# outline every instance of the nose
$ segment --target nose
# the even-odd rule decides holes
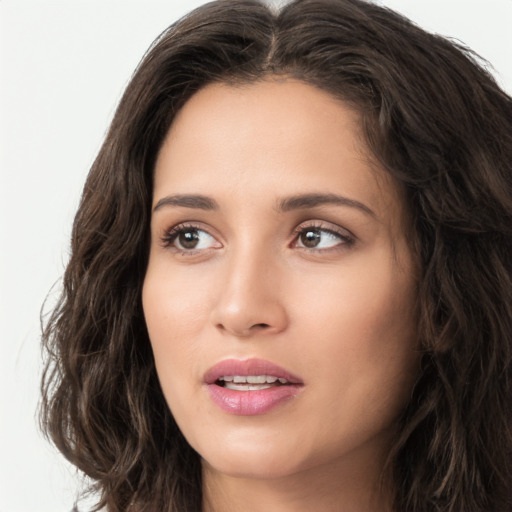
[[[249,256],[241,254],[237,257],[230,258],[226,263],[219,287],[219,292],[215,306],[212,312],[212,320],[215,327],[223,333],[230,334],[239,338],[248,338],[256,335],[264,335],[277,334],[286,329],[288,322],[288,317],[279,285],[281,280],[278,266],[268,257]]]

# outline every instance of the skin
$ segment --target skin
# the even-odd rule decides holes
[[[378,486],[398,415],[409,397],[417,373],[416,262],[408,244],[403,219],[405,214],[398,186],[370,160],[359,133],[358,115],[343,103],[322,91],[299,81],[270,79],[244,86],[209,85],[194,95],[177,115],[159,153],[155,170],[153,208],[168,196],[198,194],[217,202],[216,210],[162,203],[152,214],[150,256],[143,288],[143,307],[161,385],[168,404],[188,442],[203,457],[204,511],[382,511],[390,509],[392,485]],[[298,395],[266,413],[252,417],[228,414],[213,403],[202,380],[207,369],[227,358],[245,359],[253,357],[269,360],[300,377],[304,383]],[[353,201],[347,204],[305,204],[282,211],[279,206],[284,198],[310,193],[337,194]],[[184,248],[180,238],[168,233],[180,225],[190,235],[192,230],[200,238],[196,249]],[[316,228],[318,246],[306,247],[304,233]]]

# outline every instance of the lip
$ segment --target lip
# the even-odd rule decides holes
[[[223,411],[231,414],[248,416],[264,414],[296,396],[301,390],[304,384],[302,379],[279,366],[271,362],[260,359],[249,359],[245,360],[231,359],[226,359],[215,365],[207,371],[204,377],[204,381],[213,402]],[[227,375],[249,376],[254,375],[269,375],[287,380],[289,384],[269,388],[261,390],[241,391],[228,389],[215,384],[219,378]]]

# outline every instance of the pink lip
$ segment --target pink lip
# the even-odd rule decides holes
[[[212,400],[220,409],[231,414],[240,415],[256,415],[263,414],[273,409],[280,404],[292,398],[299,393],[303,385],[301,379],[280,367],[268,361],[257,359],[240,360],[234,359],[227,359],[213,366],[204,376],[204,380]],[[269,375],[286,379],[290,384],[270,388],[256,391],[240,391],[228,389],[217,385],[216,382],[221,376],[238,375],[242,376],[257,375]]]

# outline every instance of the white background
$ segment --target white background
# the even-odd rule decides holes
[[[189,10],[205,2],[200,0],[134,1],[90,0],[0,0],[0,426],[0,512],[69,512],[79,485],[78,479],[60,456],[38,433],[35,417],[41,368],[39,315],[41,306],[50,289],[60,278],[67,260],[70,228],[86,174],[100,145],[116,104],[134,68],[153,39],[172,22]],[[461,40],[491,62],[503,87],[512,94],[512,0],[386,0],[381,3],[404,13],[426,29]],[[49,297],[50,305],[56,296],[55,290]]]

